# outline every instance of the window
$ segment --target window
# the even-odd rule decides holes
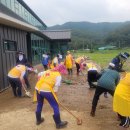
[[[1,0],[1,3],[5,5],[6,6],[7,5],[7,1],[5,0]]]
[[[6,2],[8,8],[11,9],[11,2],[12,1],[8,0]]]
[[[4,50],[7,51],[17,51],[17,45],[16,41],[14,41],[4,40],[3,44],[4,42]]]
[[[14,3],[14,7],[16,15],[17,14],[19,14],[19,5],[18,1],[15,0]]]
[[[28,12],[25,8],[24,10],[24,18],[27,22],[28,20]]]

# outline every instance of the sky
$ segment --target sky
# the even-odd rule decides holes
[[[67,22],[79,22],[84,21],[96,23],[99,22],[119,22],[130,21],[130,0],[24,0],[24,1],[40,18],[47,26],[51,26],[59,24],[59,25],[63,24]]]

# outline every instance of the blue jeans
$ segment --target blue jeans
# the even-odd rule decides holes
[[[59,106],[52,93],[50,92],[40,92],[40,95],[37,91],[37,106],[36,113],[41,113],[43,107],[44,101],[45,98],[49,103],[52,108],[53,108],[54,114],[56,116],[60,114],[59,111]]]

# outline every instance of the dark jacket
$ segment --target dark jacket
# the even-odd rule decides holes
[[[107,69],[103,71],[102,74],[102,75],[98,81],[98,84],[97,85],[103,88],[110,90],[115,90],[115,88],[117,85],[120,79],[120,77],[119,72],[118,72],[115,70],[109,69]]]
[[[20,61],[18,56],[17,55],[16,61],[16,65],[20,64],[25,65],[27,64],[27,57],[26,59],[25,55],[23,55],[23,59]]]

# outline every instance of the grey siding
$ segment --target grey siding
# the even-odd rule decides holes
[[[1,25],[0,26],[0,91],[1,91],[7,87],[8,87],[7,75],[9,70],[13,67],[15,66],[16,62],[15,58],[16,54],[16,52],[14,51],[6,51],[4,50],[4,46],[3,41],[5,40],[16,41],[17,45],[17,50],[21,50],[24,51],[25,54],[27,54],[27,46],[26,37],[26,33],[27,32],[23,31],[13,28]]]

